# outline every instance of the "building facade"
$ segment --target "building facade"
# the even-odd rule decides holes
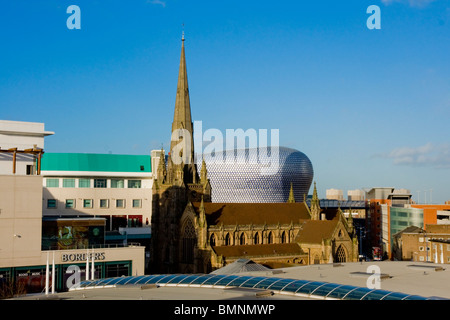
[[[407,260],[421,262],[431,262],[439,264],[450,264],[450,225],[426,225],[426,229],[413,226],[408,227],[401,231],[394,234],[393,249],[393,255],[396,260]]]
[[[152,205],[151,206],[153,180],[150,155],[87,154],[75,153],[46,153],[42,159],[42,169],[44,193],[43,202],[43,216],[48,217],[101,217],[106,219],[106,231],[117,231],[121,228],[150,226]]]
[[[241,203],[245,202],[266,203],[286,202],[289,197],[290,187],[293,186],[295,198],[301,200],[308,195],[313,179],[313,168],[310,160],[305,154],[297,150],[281,146],[273,153],[270,148],[258,148],[236,149],[231,152],[227,151],[203,154],[201,159],[197,160],[197,165],[201,169],[202,160],[206,163],[211,186],[214,191],[211,196],[211,202]],[[273,172],[266,173],[268,166],[273,166]]]
[[[0,173],[27,175],[40,174],[41,158],[43,154],[44,144],[44,138],[53,135],[55,132],[45,131],[45,123],[0,120]]]
[[[390,258],[392,253],[391,234],[391,209],[396,208],[404,208],[412,204],[410,191],[405,189],[398,189],[390,187],[371,188],[366,194],[366,199],[368,203],[368,208],[366,218],[366,226],[368,233],[368,241],[371,247],[378,248],[382,251],[382,256],[385,258]],[[405,223],[412,225],[400,216],[406,213],[399,213],[399,216],[394,216],[394,228],[398,222],[401,225]],[[415,217],[416,211],[410,209],[411,213],[407,213],[406,212],[407,217]],[[393,210],[396,212],[399,210],[395,209]]]
[[[285,203],[211,203],[205,202],[189,203],[182,216],[180,234],[182,245],[179,250],[181,261],[180,268],[182,272],[208,272],[225,266],[243,258],[248,259],[272,268],[289,266],[341,262],[353,262],[358,261],[358,240],[351,216],[346,220],[341,210],[336,211],[332,220],[321,220],[321,209],[318,203],[317,192],[315,188],[310,208],[305,202],[290,201]]]
[[[87,229],[86,237],[79,236],[86,224],[94,221],[85,218],[81,221],[74,219],[71,227],[77,224],[78,229],[70,229],[67,225],[58,229],[58,224],[53,228],[54,232],[50,237],[54,239],[61,235],[61,240],[69,240],[68,233],[76,231],[78,235],[72,239],[82,240],[82,244],[75,247],[55,247],[50,250],[42,249],[43,221],[43,185],[45,179],[40,172],[41,160],[44,154],[44,137],[53,133],[45,131],[43,124],[16,122],[7,122],[8,130],[2,127],[0,150],[7,150],[11,153],[2,153],[0,172],[0,292],[29,293],[43,292],[47,288],[58,291],[65,290],[77,281],[70,282],[72,276],[84,280],[88,274],[95,278],[139,274],[145,274],[145,247],[137,245],[123,247],[108,247],[101,243],[89,243],[102,237],[99,227],[105,223],[105,219],[97,219],[95,228]],[[22,160],[19,151],[24,151]],[[53,265],[50,272],[49,264]]]
[[[312,177],[312,167],[308,159],[300,152],[286,148],[281,149],[287,169],[278,175],[272,175],[261,183],[260,165],[255,163],[251,149],[242,150],[241,156],[234,159],[243,162],[242,166],[237,165],[221,167],[221,162],[212,162],[207,157],[203,157],[199,166],[194,161],[193,136],[184,47],[183,38],[174,115],[172,126],[172,143],[167,159],[162,149],[153,185],[152,233],[151,269],[153,273],[186,273],[209,272],[242,258],[247,258],[273,266],[282,265],[358,261],[358,243],[351,214],[347,220],[341,211],[336,211],[334,218],[330,220],[321,220],[322,212],[315,185],[310,207],[305,201]],[[264,196],[274,190],[279,203],[267,203]],[[216,182],[219,196],[225,195],[227,202],[213,202]],[[306,168],[305,175],[295,175],[298,168]],[[295,185],[300,185],[300,191],[296,200]],[[211,171],[208,162],[216,167]],[[236,203],[238,198],[245,202]],[[262,193],[263,186],[268,189]]]

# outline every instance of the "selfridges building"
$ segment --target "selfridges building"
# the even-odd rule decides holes
[[[212,190],[212,202],[237,203],[268,203],[287,202],[292,184],[295,201],[301,203],[308,194],[313,178],[313,169],[311,161],[305,154],[297,150],[285,147],[279,147],[275,149],[268,148],[238,149],[204,154],[195,161],[200,171],[204,159],[206,166]]]

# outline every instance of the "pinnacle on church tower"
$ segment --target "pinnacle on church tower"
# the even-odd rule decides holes
[[[320,206],[320,200],[319,200],[316,186],[316,182],[314,182],[314,186],[313,195],[311,201],[310,209],[311,213],[311,219],[314,220],[319,220],[320,218],[321,209]]]
[[[288,201],[286,202],[291,203],[295,203],[294,193],[293,189],[293,185],[291,181],[291,183],[289,197]]]

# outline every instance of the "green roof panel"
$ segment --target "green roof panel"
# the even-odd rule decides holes
[[[151,173],[151,155],[132,155],[110,154],[98,154],[76,153],[46,153],[42,156],[41,167],[41,171],[73,171],[108,172],[134,172]]]

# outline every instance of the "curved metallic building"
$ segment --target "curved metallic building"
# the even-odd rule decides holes
[[[285,147],[269,148],[236,149],[231,151],[222,151],[203,155],[212,189],[212,202],[244,203],[287,202],[289,197],[290,187],[292,182],[295,200],[299,202],[303,201],[305,194],[307,197],[313,178],[313,168],[310,160],[305,154],[297,150]],[[202,159],[197,157],[197,168],[201,171]]]

